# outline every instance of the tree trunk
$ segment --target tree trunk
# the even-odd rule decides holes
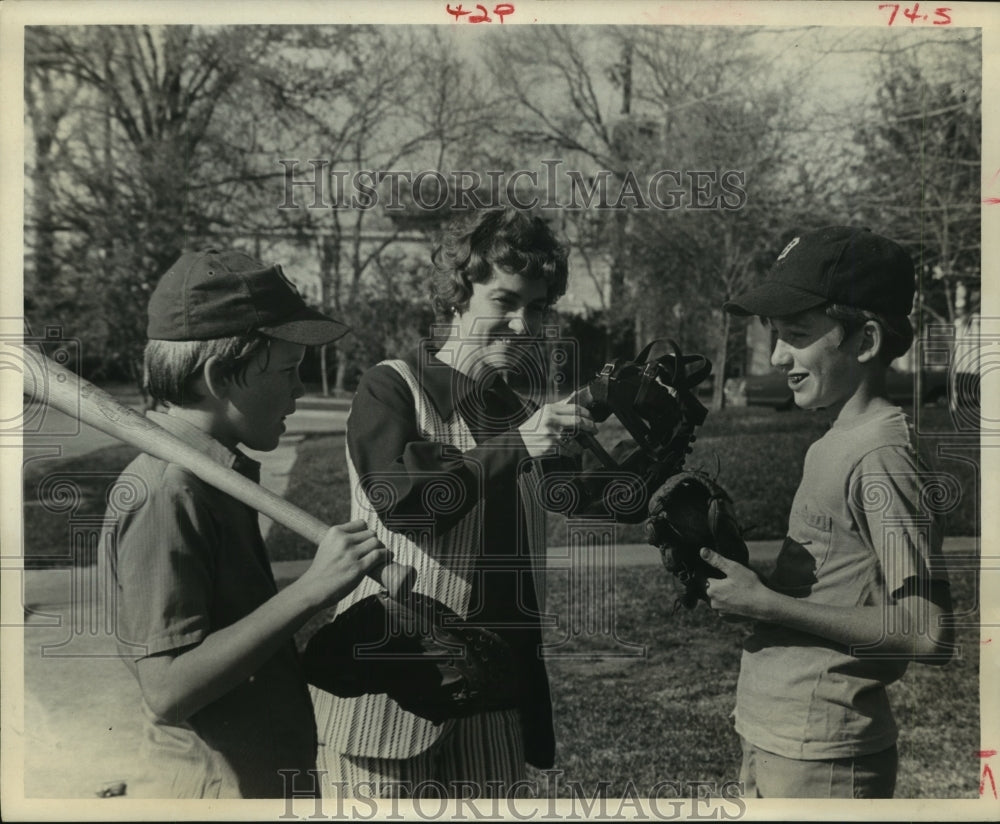
[[[915,383],[913,418],[915,422],[919,423],[920,408],[923,395],[923,373],[922,369],[925,321],[923,307],[923,291],[918,289],[916,295],[915,311],[911,317],[914,331],[914,339],[911,363]]]
[[[323,397],[328,397],[330,393],[329,388],[328,372],[327,353],[328,344],[323,344],[320,348],[319,352],[320,356],[320,368],[322,391]]]
[[[329,312],[334,311],[339,285],[339,258],[340,252],[339,233],[320,235],[318,242],[318,253],[320,268],[320,302],[322,311]],[[323,396],[329,396],[330,392],[329,381],[328,346],[324,344],[320,349],[320,355],[322,390]]]
[[[56,269],[52,206],[55,201],[52,185],[50,166],[52,150],[60,117],[53,113],[52,92],[48,74],[39,72],[40,102],[36,101],[30,77],[25,84],[26,109],[31,120],[34,143],[35,165],[32,176],[34,191],[30,207],[34,223],[34,246],[33,255],[35,286],[39,291],[50,289],[56,278]]]
[[[344,392],[345,386],[346,373],[348,365],[348,361],[347,354],[342,347],[336,347],[336,365],[335,390],[338,394]]]
[[[716,359],[713,368],[715,375],[711,408],[715,410],[722,410],[725,405],[725,395],[724,391],[729,330],[730,326],[730,316],[728,312],[722,311],[722,329],[715,355]]]
[[[956,279],[955,283],[952,324],[954,332],[952,355],[952,363],[962,363],[967,352],[969,333],[969,318],[967,294],[967,289],[961,280]],[[959,387],[970,377],[959,373],[958,369],[954,367],[951,371],[951,378],[948,382],[948,407],[952,417],[960,413],[960,406]]]
[[[616,340],[624,337],[628,322],[622,311],[627,298],[626,266],[628,219],[627,209],[614,213],[613,260],[609,275],[608,315],[609,333],[605,356],[606,363],[615,357],[614,351]],[[626,41],[623,45],[622,56],[622,91],[621,114],[627,116],[631,110],[632,86],[632,55],[633,47],[631,41]],[[640,349],[643,343],[641,336],[641,321],[637,313],[633,330],[636,335],[635,346]],[[631,147],[622,145],[618,145],[612,148],[620,155],[627,155]],[[621,173],[616,173],[613,178],[619,187],[625,181]]]

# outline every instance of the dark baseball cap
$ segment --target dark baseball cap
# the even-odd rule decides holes
[[[725,303],[724,310],[736,315],[757,315],[767,317],[785,317],[828,303],[836,303],[893,316],[907,316],[911,312],[914,293],[914,266],[911,257],[900,245],[865,228],[845,226],[829,226],[793,239],[780,254],[764,282],[755,288]]]
[[[307,305],[292,282],[285,276],[280,265],[263,263],[239,251],[212,250],[182,254],[159,281],[149,300],[147,335],[150,340],[204,340],[235,336],[254,331],[282,340],[304,345],[319,345],[336,340],[350,330],[348,326],[323,314]]]

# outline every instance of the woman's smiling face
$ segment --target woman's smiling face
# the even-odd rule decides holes
[[[531,338],[537,338],[541,333],[544,318],[549,305],[547,284],[544,278],[531,279],[494,268],[492,277],[487,281],[472,284],[472,291],[466,307],[455,315],[456,330],[453,334],[461,348],[459,370],[470,374],[479,373],[483,368],[505,370],[515,368],[521,355],[519,349]]]

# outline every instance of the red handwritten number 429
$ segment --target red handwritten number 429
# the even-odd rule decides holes
[[[925,22],[929,21],[930,15],[926,13],[921,14],[919,10],[919,3],[914,3],[913,7],[904,9],[903,14],[912,24],[921,21]],[[948,25],[952,22],[949,13],[952,8],[940,7],[935,9],[934,14],[935,18],[940,18],[930,21],[934,25]],[[888,22],[889,27],[893,24],[901,7],[899,4],[880,4],[878,10],[887,9],[892,9]]]
[[[467,16],[467,22],[472,23],[491,23],[492,21],[485,6],[478,4],[474,7],[481,13],[477,15],[473,15],[471,11],[463,9],[460,3],[454,10],[449,3],[446,7],[447,13],[455,17],[456,21],[463,16]],[[513,4],[507,3],[498,3],[493,10],[493,14],[496,15],[502,25],[504,16],[512,14],[515,10]]]

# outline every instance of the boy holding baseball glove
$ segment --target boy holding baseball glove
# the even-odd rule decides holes
[[[902,676],[910,659],[944,664],[952,652],[949,591],[941,555],[942,527],[922,496],[928,472],[917,452],[906,415],[884,397],[888,363],[908,350],[914,337],[908,320],[914,293],[914,268],[909,255],[893,241],[854,227],[828,227],[792,240],[780,255],[764,284],[724,305],[733,315],[758,315],[776,334],[772,364],[786,371],[796,404],[803,409],[822,409],[833,418],[829,431],[809,448],[790,515],[788,534],[766,583],[742,565],[705,548],[701,556],[726,575],[708,580],[707,595],[713,609],[754,619],[752,634],[745,640],[736,700],[735,726],[743,741],[742,777],[748,797],[892,797],[897,769],[896,729],[885,687]]]
[[[153,794],[169,797],[283,797],[294,789],[301,794],[315,766],[316,734],[312,707],[292,637],[309,617],[348,594],[368,571],[385,562],[387,551],[362,521],[331,527],[305,574],[278,593],[253,509],[206,484],[182,467],[142,454],[127,467],[121,480],[137,490],[139,504],[116,524],[111,561],[121,650],[141,689],[144,720],[144,760],[155,778]],[[276,448],[287,417],[304,391],[297,372],[307,346],[336,340],[347,327],[309,308],[277,265],[266,265],[234,250],[183,255],[164,275],[150,298],[145,366],[145,386],[166,411],[149,413],[155,422],[223,465],[257,481],[260,465],[238,450],[239,445],[266,451]]]

